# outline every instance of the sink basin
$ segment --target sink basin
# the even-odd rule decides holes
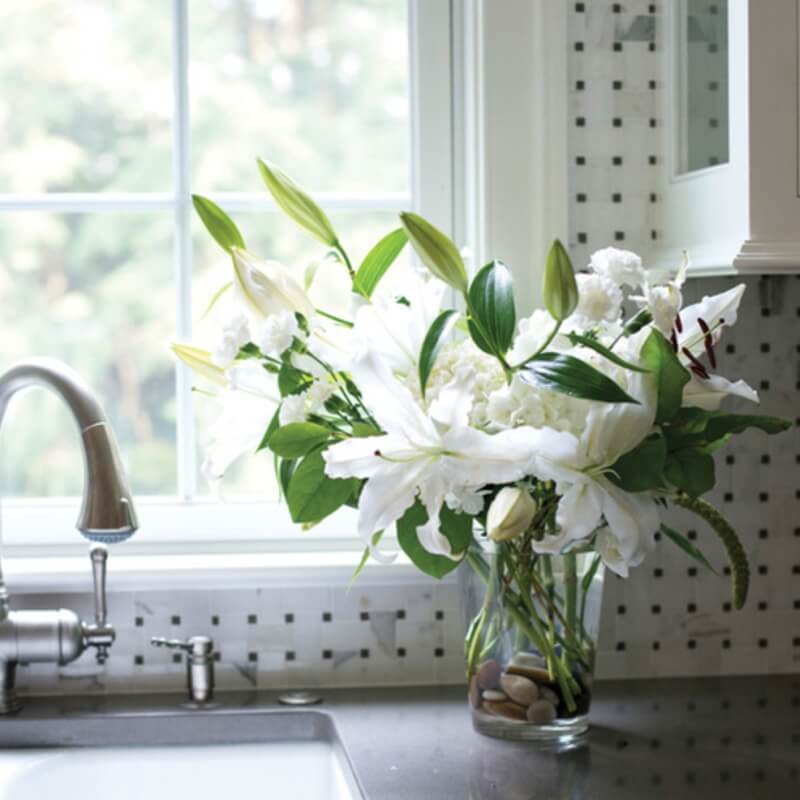
[[[130,800],[190,797],[194,800],[226,800],[230,798],[290,798],[294,800],[363,800],[363,796],[331,717],[318,711],[259,712],[255,713],[124,714],[57,721],[46,741],[0,752],[0,800],[109,800]]]

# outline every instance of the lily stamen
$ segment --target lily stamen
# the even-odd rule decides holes
[[[708,372],[704,366],[691,352],[687,347],[683,347],[681,351],[689,360],[691,362],[690,369],[700,377],[707,379],[710,377]]]

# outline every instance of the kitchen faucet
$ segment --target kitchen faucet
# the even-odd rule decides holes
[[[15,713],[21,706],[15,691],[16,667],[21,662],[51,662],[63,665],[76,659],[89,647],[96,648],[97,663],[104,664],[115,637],[114,627],[106,620],[106,544],[125,540],[135,532],[138,526],[132,499],[113,433],[101,406],[91,391],[76,372],[57,360],[41,358],[24,361],[13,366],[0,376],[0,428],[11,397],[19,391],[36,386],[48,387],[61,397],[69,408],[80,430],[85,469],[83,499],[76,527],[83,536],[93,543],[90,550],[94,586],[95,618],[93,622],[82,621],[73,610],[11,610],[4,581],[0,572],[0,714]]]

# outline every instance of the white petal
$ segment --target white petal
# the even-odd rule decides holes
[[[438,437],[432,422],[424,413],[413,397],[410,391],[397,380],[381,357],[374,350],[368,349],[353,358],[352,373],[355,382],[361,391],[366,404],[381,427],[389,433],[401,435],[413,443],[434,446],[438,443]]]
[[[442,534],[439,528],[440,522],[439,522],[438,514],[429,518],[428,522],[421,526],[417,527],[416,531],[421,546],[427,551],[435,555],[441,555],[450,558],[454,558],[448,539]]]
[[[755,403],[759,402],[758,393],[742,380],[731,382],[719,375],[712,375],[707,379],[701,379],[692,374],[691,378],[684,388],[683,395],[683,405],[692,406],[707,410],[718,410],[723,399],[729,395],[743,398]]]
[[[442,436],[441,445],[446,454],[440,460],[444,476],[452,485],[478,487],[488,483],[504,483],[520,479],[529,473],[536,451],[536,443],[539,437],[533,428],[522,427],[493,434],[489,434],[473,428],[462,427],[449,430]]]
[[[372,437],[354,437],[335,444],[328,448],[323,454],[326,465],[325,471],[328,476],[334,478],[345,478],[350,477],[367,478],[371,476],[383,465],[388,462],[380,456],[387,454],[397,454],[406,444],[404,439],[393,436],[374,436]]]
[[[261,398],[244,392],[229,390],[220,395],[221,413],[211,427],[211,438],[205,454],[204,472],[209,479],[221,479],[230,465],[242,454],[255,452],[275,410],[275,406]]]
[[[533,545],[535,552],[557,554],[571,543],[587,537],[597,528],[601,519],[601,493],[596,483],[590,479],[576,483],[563,493],[558,506],[556,520],[559,530],[559,534],[546,536],[540,541],[534,541]]]
[[[721,323],[725,326],[732,326],[736,321],[738,308],[746,287],[743,283],[714,296],[705,296],[700,302],[684,308],[680,313],[683,330],[678,336],[679,347],[687,346],[694,355],[700,355],[705,351],[704,342],[704,334],[698,323],[698,319],[702,319],[711,330]],[[720,330],[716,329],[713,333],[714,341],[719,340]]]
[[[427,466],[423,461],[401,464],[384,463],[367,481],[362,491],[359,502],[358,534],[368,544],[376,531],[383,530],[400,518],[414,502],[421,477]]]
[[[584,430],[581,436],[581,444],[590,464],[597,465],[608,465],[613,463],[623,454],[637,446],[653,429],[657,403],[655,377],[649,373],[629,372],[627,392],[639,401],[639,405],[631,403],[593,403],[588,413]]]
[[[469,415],[472,405],[472,391],[475,381],[475,372],[471,369],[463,369],[450,382],[443,387],[429,409],[430,415],[437,421],[448,427],[467,427],[469,423]]]
[[[660,523],[657,506],[648,494],[628,493],[603,480],[602,510],[608,524],[617,542],[617,546],[621,555],[629,565],[640,562],[645,552],[652,546],[653,539]]]

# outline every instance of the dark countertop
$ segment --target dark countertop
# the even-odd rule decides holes
[[[745,678],[620,681],[597,683],[591,717],[594,724],[583,745],[564,752],[548,751],[533,743],[516,743],[485,738],[472,731],[464,691],[459,687],[441,687],[320,691],[325,703],[313,708],[330,712],[369,800],[484,800],[595,800],[631,798],[664,798],[668,800],[762,798],[800,798],[800,676]],[[170,695],[31,699],[18,717],[0,719],[0,747],[48,742],[81,744],[81,726],[99,715],[180,712],[181,698]],[[253,714],[275,707],[275,693],[222,694],[218,710],[183,712],[196,715],[227,714],[240,710]]]

